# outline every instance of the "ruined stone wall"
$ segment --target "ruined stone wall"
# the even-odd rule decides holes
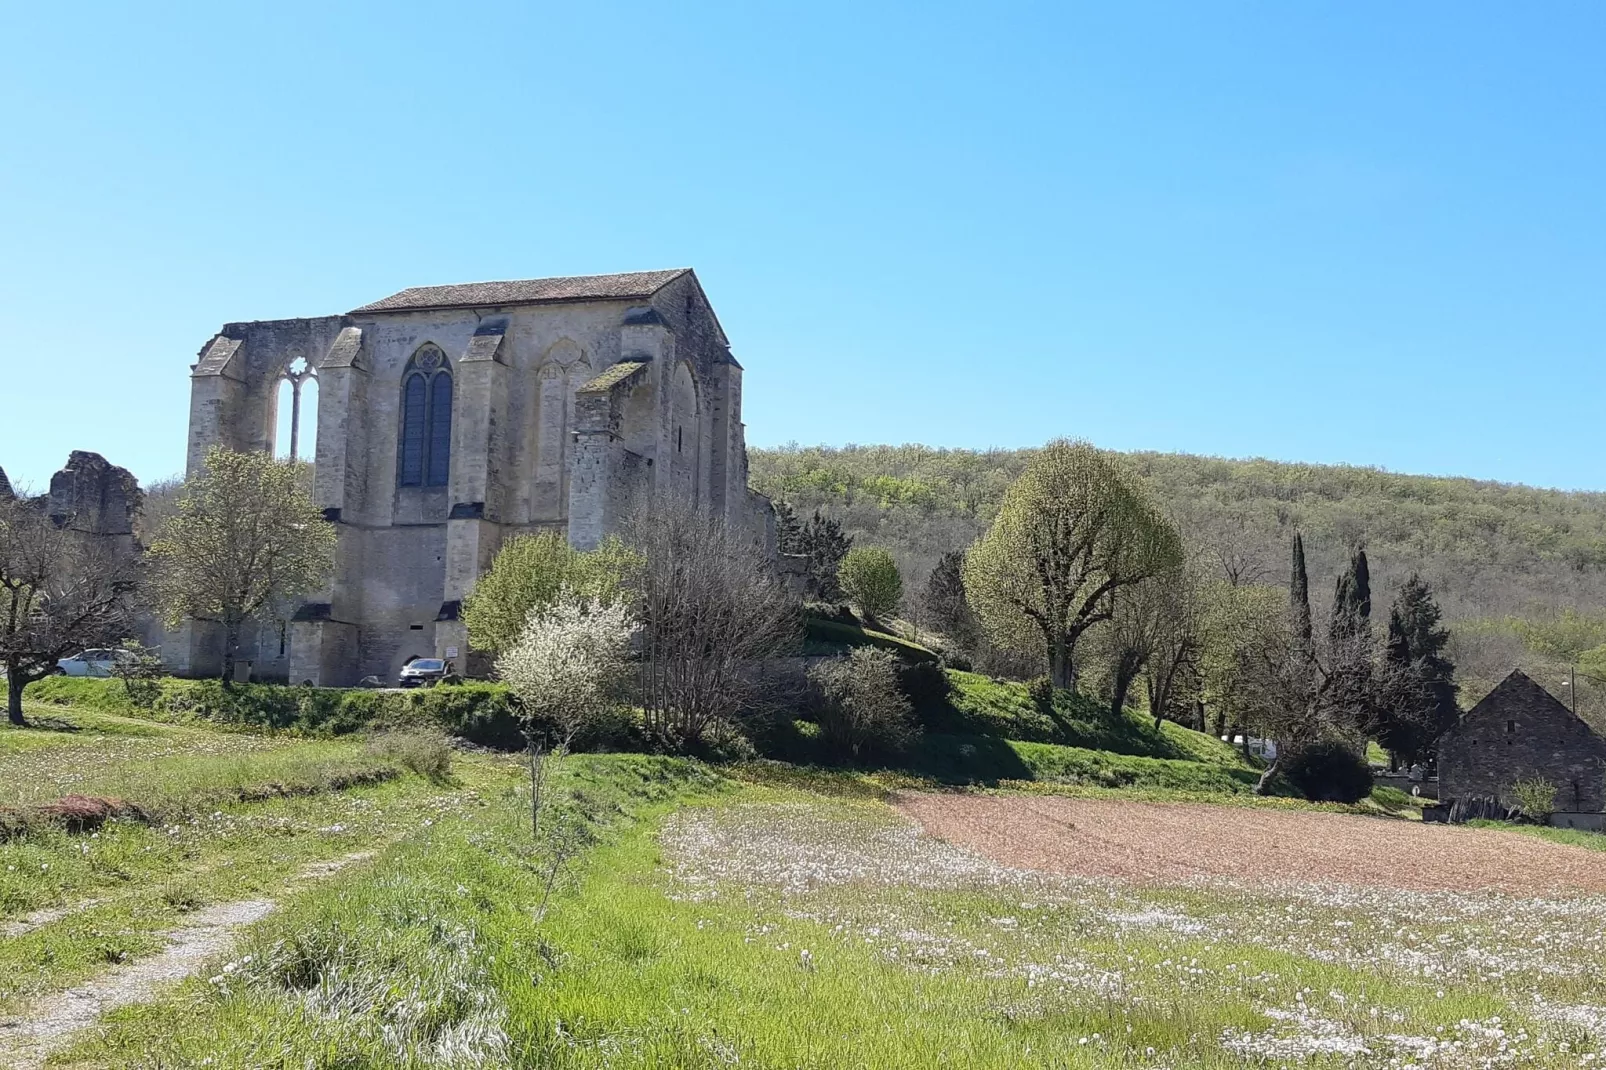
[[[1480,797],[1509,799],[1511,784],[1520,779],[1542,777],[1558,787],[1556,805],[1559,810],[1598,812],[1606,807],[1606,742],[1553,697],[1519,673],[1512,674],[1461,720],[1439,743],[1439,794],[1446,801]]]
[[[190,467],[195,472],[206,447],[217,442],[235,449],[271,449],[278,384],[298,356],[313,365],[319,382],[316,439],[304,423],[300,439],[316,459],[315,503],[341,532],[337,574],[326,590],[308,594],[307,611],[291,630],[293,649],[279,666],[292,677],[316,669],[320,683],[351,683],[368,674],[391,679],[409,655],[446,655],[446,647],[464,644],[455,610],[507,537],[532,530],[565,528],[575,546],[594,546],[652,494],[668,494],[712,510],[763,539],[774,515],[746,489],[745,444],[740,412],[740,376],[712,310],[689,274],[662,288],[647,307],[620,300],[578,301],[493,308],[402,311],[228,325],[204,347],[192,380]],[[454,377],[450,475],[445,487],[398,486],[403,384],[410,359],[426,344],[440,348]],[[579,391],[626,359],[643,365],[628,390],[587,402]],[[344,658],[351,667],[332,680],[330,665]]]

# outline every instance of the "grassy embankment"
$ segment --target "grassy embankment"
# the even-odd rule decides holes
[[[374,847],[439,815],[472,803],[479,767],[469,765],[454,783],[445,781],[428,748],[405,739],[277,740],[260,735],[157,724],[89,711],[28,707],[37,728],[0,727],[0,934],[0,1014],[118,963],[162,949],[165,932],[204,905],[275,893],[303,866]],[[70,831],[50,805],[71,794],[120,800],[125,816],[83,831]]]
[[[924,732],[912,752],[882,776],[940,783],[1094,794],[1111,791],[1155,797],[1229,798],[1247,804],[1260,775],[1260,765],[1218,739],[1166,721],[1159,726],[1130,710],[1119,715],[1086,697],[1058,691],[1051,706],[1039,707],[1024,685],[964,672],[946,671],[946,694],[928,696],[915,705]],[[118,681],[53,678],[33,686],[29,696],[81,710],[109,710],[174,724],[266,729],[301,736],[333,739],[378,727],[430,728],[505,747],[518,747],[522,739],[504,688],[475,683],[406,693],[254,686],[227,693],[212,681],[164,680],[153,708],[134,708]],[[865,641],[897,650],[909,660],[934,659],[932,653],[907,641],[872,631],[814,622],[810,637],[823,649],[842,649]],[[805,765],[819,762],[806,731],[799,732],[765,756]],[[1379,791],[1370,808],[1394,812],[1410,810],[1410,801],[1396,792]],[[625,750],[631,745],[627,738],[615,742]]]
[[[1579,907],[1529,903],[1519,911],[1489,895],[1433,897],[1354,890],[1159,888],[1071,882],[1007,871],[918,836],[847,776],[779,784],[734,780],[677,760],[614,756],[569,759],[558,778],[559,794],[595,840],[541,918],[546,858],[531,850],[524,792],[511,778],[486,795],[484,808],[459,810],[390,848],[374,864],[303,892],[252,931],[236,952],[159,1002],[126,1010],[64,1057],[88,1065],[322,1065],[333,1051],[349,1066],[707,1067],[727,1064],[802,1067],[1222,1067],[1303,1061],[1354,1067],[1574,1066],[1600,1042],[1576,1011],[1596,997],[1604,970],[1597,902]]]

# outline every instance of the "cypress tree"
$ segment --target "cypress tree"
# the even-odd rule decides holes
[[[1296,635],[1300,639],[1307,642],[1312,638],[1312,619],[1309,600],[1309,588],[1304,549],[1301,535],[1296,531],[1293,538],[1292,571],[1290,586],[1290,601]]]
[[[1371,605],[1369,567],[1364,549],[1359,549],[1352,557],[1349,568],[1336,580],[1330,627],[1330,635],[1335,643],[1369,634]]]
[[[1383,711],[1378,733],[1378,742],[1396,756],[1410,763],[1430,757],[1439,736],[1459,719],[1453,664],[1441,653],[1450,638],[1447,630],[1437,626],[1442,615],[1427,585],[1414,573],[1402,587],[1390,611],[1389,638],[1386,655],[1391,667],[1411,674],[1420,684],[1420,699],[1413,701],[1414,708],[1397,711]]]
[[[1429,587],[1417,574],[1413,574],[1402,587],[1395,603],[1401,622],[1401,627],[1413,660],[1420,663],[1422,673],[1432,695],[1436,735],[1453,726],[1460,717],[1454,663],[1443,654],[1450,638],[1449,630],[1440,627],[1442,613]]]
[[[969,632],[972,622],[967,604],[962,572],[964,550],[954,550],[945,553],[940,557],[928,577],[924,592],[924,604],[938,628],[957,638],[962,638]]]
[[[843,595],[838,579],[838,567],[852,545],[852,537],[845,534],[840,523],[816,510],[811,519],[800,528],[797,551],[808,557],[810,577],[815,596],[826,601],[839,601]]]
[[[772,503],[776,519],[777,550],[782,554],[799,554],[806,553],[802,538],[802,525],[798,520],[794,509],[787,501],[777,500]]]
[[[1351,570],[1353,590],[1352,595],[1352,604],[1358,621],[1369,621],[1372,605],[1368,560],[1363,546],[1352,557]]]

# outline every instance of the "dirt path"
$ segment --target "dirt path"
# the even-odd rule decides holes
[[[1454,827],[1349,815],[1193,804],[1150,803],[1048,797],[910,793],[899,797],[895,805],[935,835],[1011,866],[1064,874],[1114,878],[1142,882],[1176,882],[1205,876],[1257,881],[1323,881],[1424,891],[1493,890],[1526,897],[1606,893],[1606,852],[1552,843],[1518,833]]]
[[[37,1070],[51,1053],[66,1045],[78,1032],[94,1024],[102,1014],[125,1005],[149,1000],[163,986],[181,981],[195,972],[201,964],[231,948],[240,929],[264,918],[278,903],[271,899],[255,899],[216,905],[192,915],[186,925],[167,933],[168,946],[162,953],[112,970],[76,988],[50,996],[28,1009],[17,1019],[0,1021],[0,1065],[15,1070]],[[372,858],[376,852],[368,850],[305,865],[284,889],[288,893],[305,883],[327,877],[351,865]]]

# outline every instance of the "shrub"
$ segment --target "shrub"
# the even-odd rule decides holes
[[[401,729],[380,732],[371,739],[368,748],[371,754],[393,761],[435,783],[444,783],[450,779],[451,751],[447,738],[442,734],[425,730]]]
[[[918,735],[909,701],[899,689],[898,659],[888,652],[868,647],[859,647],[848,657],[821,664],[810,670],[810,677],[822,691],[818,718],[820,742],[826,753],[837,759],[858,762],[893,756],[905,750]]]
[[[947,700],[951,687],[948,675],[940,663],[929,661],[911,661],[900,659],[898,669],[898,687],[915,710],[924,710],[939,706]]]
[[[121,651],[111,667],[111,675],[122,682],[129,701],[133,706],[145,709],[150,708],[160,696],[161,690],[158,681],[164,675],[160,655],[146,647],[138,639],[124,639],[121,645]]]
[[[1326,740],[1311,744],[1289,758],[1283,772],[1289,782],[1308,800],[1318,802],[1336,802],[1352,804],[1368,796],[1372,789],[1372,775],[1369,765],[1363,757],[1341,742]]]
[[[521,636],[498,658],[498,671],[515,693],[528,720],[532,746],[538,738],[537,728],[554,728],[554,742],[565,749],[571,746],[576,736],[596,723],[619,699],[626,670],[626,655],[637,624],[623,602],[607,603],[563,589],[555,601],[531,610]]]
[[[891,613],[898,607],[902,596],[902,580],[897,566],[889,551],[874,547],[856,547],[847,552],[838,569],[838,578],[844,592],[850,600],[872,619]]]
[[[1518,779],[1509,790],[1509,796],[1518,812],[1526,819],[1537,824],[1545,824],[1554,811],[1558,787],[1554,783],[1541,777]]]
[[[1055,689],[1050,676],[1042,675],[1032,679],[1027,685],[1028,696],[1033,706],[1040,712],[1046,714],[1051,714],[1054,709]]]

